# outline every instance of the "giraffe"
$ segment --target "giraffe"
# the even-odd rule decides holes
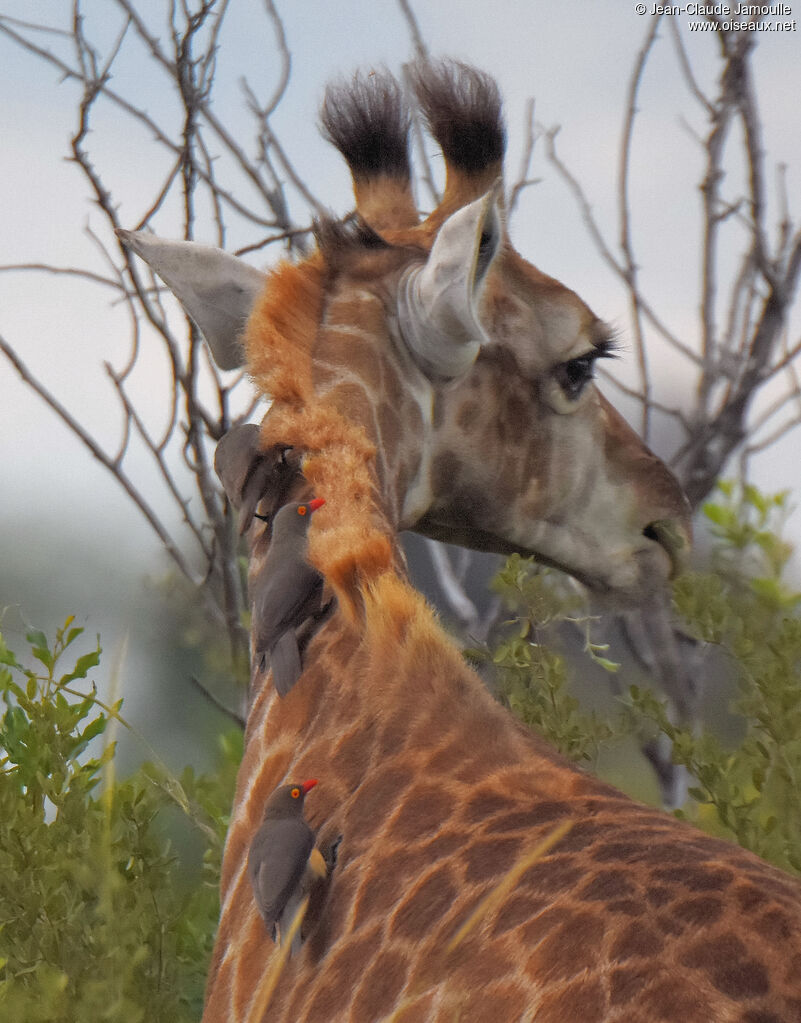
[[[283,700],[258,665],[252,677],[246,743],[223,861],[221,923],[208,981],[204,1023],[243,1021],[452,1021],[788,1023],[801,1020],[801,890],[796,882],[751,854],[630,799],[567,762],[493,700],[407,581],[397,531],[409,528],[480,549],[531,553],[570,572],[602,599],[646,604],[679,564],[690,535],[687,503],[667,468],[643,445],[592,383],[593,361],[610,353],[609,331],[576,294],[521,259],[506,236],[499,182],[505,140],[497,87],[469,66],[442,63],[417,67],[413,77],[417,99],[445,159],[446,182],[441,204],[420,222],[410,184],[407,114],[400,88],[388,73],[372,73],[330,90],[323,107],[323,129],[346,157],[354,179],[357,216],[318,225],[316,253],[263,276],[217,251],[132,234],[124,238],[175,290],[222,364],[233,364],[243,322],[248,370],[271,404],[258,434],[249,427],[233,462],[221,458],[220,473],[249,533],[251,585],[257,586],[269,543],[269,529],[255,516],[254,478],[262,514],[313,492],[326,500],[309,529],[309,556],[335,600],[303,638],[304,674]],[[288,779],[318,777],[306,807],[322,853],[334,864],[326,888],[308,909],[301,955],[285,965],[264,1013],[257,994],[273,955],[246,876],[247,853],[269,792]],[[453,941],[485,897],[521,862],[528,863],[512,889]],[[550,835],[553,844],[534,859],[523,859]]]

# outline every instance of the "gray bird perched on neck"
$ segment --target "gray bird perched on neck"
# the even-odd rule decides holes
[[[322,855],[315,847],[313,832],[302,815],[306,794],[318,783],[315,778],[283,786],[274,791],[267,802],[263,823],[255,835],[248,855],[248,870],[258,908],[273,940],[283,941],[300,907],[316,880],[323,880],[327,874],[327,867]],[[301,945],[301,932],[298,926],[292,941],[291,954],[297,954]]]
[[[252,602],[255,665],[259,665],[265,655],[269,657],[275,686],[281,698],[286,696],[302,672],[301,659],[295,629],[320,611],[323,582],[322,577],[306,560],[308,526],[313,513],[326,502],[321,498],[315,498],[307,502],[284,505],[273,517],[271,542]]]

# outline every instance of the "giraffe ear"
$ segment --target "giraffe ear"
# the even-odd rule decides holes
[[[142,258],[173,292],[206,339],[215,362],[221,369],[233,369],[243,365],[244,359],[241,343],[241,335],[253,305],[264,284],[264,274],[239,259],[219,249],[188,241],[168,241],[149,233],[121,231],[117,232],[124,244]]]
[[[442,223],[425,266],[409,269],[401,280],[398,299],[399,324],[403,340],[426,375],[441,379],[452,379],[468,371],[476,360],[481,344],[488,340],[477,314],[478,303],[488,270],[499,248],[501,237],[501,218],[499,208],[499,186],[495,186],[482,197],[462,207]]]

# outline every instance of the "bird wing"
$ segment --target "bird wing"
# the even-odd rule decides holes
[[[302,667],[299,648],[294,629],[290,628],[281,635],[270,650],[270,665],[273,675],[273,682],[278,693],[282,698],[286,696],[292,688],[302,672]]]
[[[268,928],[279,918],[288,900],[299,883],[314,845],[314,835],[303,817],[291,818],[267,819],[253,839],[248,859],[248,870],[253,887],[257,905]]]
[[[290,557],[271,565],[268,557],[263,569],[253,582],[252,604],[255,650],[260,653],[268,651],[280,636],[289,629],[294,629],[319,608],[322,585],[322,577],[300,557]]]

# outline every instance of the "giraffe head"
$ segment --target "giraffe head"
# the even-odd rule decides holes
[[[329,89],[322,108],[322,128],[350,164],[357,206],[354,216],[317,225],[317,252],[300,265],[284,264],[267,277],[218,250],[125,233],[125,240],[165,279],[203,331],[221,367],[238,362],[243,323],[248,367],[261,389],[288,408],[298,408],[313,392],[363,436],[365,457],[372,460],[373,501],[393,529],[410,529],[481,550],[529,553],[572,574],[594,591],[627,603],[642,600],[673,573],[690,543],[689,506],[672,473],[645,446],[593,384],[594,366],[614,351],[612,332],[573,291],[538,270],[515,251],[507,237],[501,180],[505,135],[498,89],[490,78],[461,64],[420,64],[411,76],[414,95],[445,160],[446,180],[441,202],[421,221],[414,201],[408,147],[410,119],[401,88],[388,73],[372,73]],[[285,350],[288,337],[303,354]]]

